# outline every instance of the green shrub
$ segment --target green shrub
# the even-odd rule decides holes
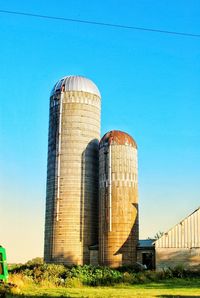
[[[129,265],[118,267],[117,270],[121,272],[125,272],[136,273],[145,271],[144,266],[142,264],[138,263],[134,263],[133,265]]]
[[[140,272],[136,275],[137,283],[145,283],[149,282],[149,280],[147,276],[146,277],[146,272]]]
[[[163,272],[165,279],[175,278],[179,278],[188,277],[191,275],[189,274],[193,272],[192,271],[186,270],[182,264],[180,264],[172,268],[171,267],[164,269],[163,268]]]
[[[137,274],[132,273],[128,272],[124,272],[123,275],[123,283],[130,284],[136,284],[137,282]]]
[[[135,272],[137,271],[134,266],[130,266],[122,267],[115,269],[105,267],[88,265],[68,267],[63,265],[53,264],[48,264],[44,263],[40,264],[26,263],[28,264],[15,266],[14,268],[10,269],[10,276],[22,276],[22,280],[31,282],[42,285],[62,286],[71,287],[79,287],[83,285],[94,286],[108,286],[117,284],[121,283],[132,284],[136,284],[152,282],[158,282],[162,280],[175,278],[192,277],[200,276],[200,271],[195,272],[195,273],[184,269],[183,266],[178,266],[174,268],[168,268],[159,272],[146,270],[145,271]]]
[[[162,275],[158,272],[154,271],[147,270],[149,271],[145,271],[145,273],[144,273],[147,279],[147,280],[155,282],[157,282],[161,280],[163,275],[161,276]]]
[[[6,284],[0,284],[0,297],[6,297],[6,294],[9,293],[9,289],[4,285]]]
[[[37,258],[34,258],[26,262],[27,267],[28,266],[33,265],[40,265],[44,263],[43,258],[39,257],[35,257]]]
[[[103,267],[97,266],[97,267],[89,265],[86,265],[82,266],[76,266],[71,268],[69,274],[68,272],[68,277],[75,277],[79,278],[82,283],[86,285],[98,286],[103,285],[109,285],[113,284],[118,283],[122,280],[122,275],[119,271],[111,269],[107,267]]]
[[[44,264],[38,265],[40,264],[35,265],[31,264],[32,265],[24,265],[20,267],[10,270],[11,273],[16,274],[20,273],[32,279],[35,283],[39,283],[43,280],[46,280],[55,284],[56,285],[60,283],[60,279],[66,276],[66,268],[64,265],[48,264]]]
[[[83,286],[83,285],[79,278],[75,277],[70,277],[68,278],[67,278],[64,285],[68,288],[79,288]]]
[[[183,265],[181,264],[180,264],[176,266],[172,269],[171,268],[173,276],[173,277],[182,278],[186,276],[186,270],[185,270]]]

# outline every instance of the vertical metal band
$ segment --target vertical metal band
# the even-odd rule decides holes
[[[60,188],[60,166],[61,150],[61,146],[62,128],[62,114],[63,100],[63,96],[64,92],[61,92],[60,103],[59,118],[59,122],[58,139],[58,145],[57,162],[57,186],[56,203],[56,221],[59,221],[59,212]]]
[[[108,178],[108,185],[109,201],[109,232],[113,231],[112,230],[112,149],[110,144],[109,149],[109,161]]]

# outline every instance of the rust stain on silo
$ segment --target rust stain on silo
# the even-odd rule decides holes
[[[105,134],[102,138],[100,142],[100,148],[105,145],[108,144],[128,145],[133,147],[137,149],[137,145],[134,139],[128,134],[124,132],[117,130],[113,130]]]

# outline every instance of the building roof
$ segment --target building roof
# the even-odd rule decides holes
[[[140,248],[143,247],[141,248],[146,248],[153,247],[153,245],[155,241],[155,239],[147,239],[143,240],[139,240],[139,244],[138,247]]]
[[[199,238],[200,232],[200,207],[199,207],[189,215],[169,230],[162,235],[159,239],[155,241],[155,244],[156,248],[187,248],[200,247],[200,236]]]
[[[104,146],[105,145],[111,144],[124,145],[128,145],[133,147],[137,149],[137,145],[134,139],[128,134],[124,132],[117,130],[113,130],[105,134],[102,138],[100,142],[100,148]]]
[[[79,76],[72,75],[70,76],[66,76],[60,79],[54,86],[51,92],[51,96],[57,92],[61,91],[64,87],[64,91],[81,91],[91,93],[101,97],[99,90],[95,84],[89,79],[85,78],[87,77]]]

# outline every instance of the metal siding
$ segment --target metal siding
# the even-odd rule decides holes
[[[60,92],[63,86],[64,86],[64,90],[62,91],[79,91],[91,93],[96,95],[99,97],[101,97],[100,93],[96,85],[90,80],[82,76],[66,76],[58,81],[53,88],[51,92],[51,96],[55,94],[56,92]],[[90,100],[88,100],[89,105],[90,104]]]
[[[200,210],[199,208],[196,210],[182,221],[180,222],[171,229],[160,238],[155,243],[156,248],[185,248],[200,247],[200,238],[199,234],[200,230]]]

